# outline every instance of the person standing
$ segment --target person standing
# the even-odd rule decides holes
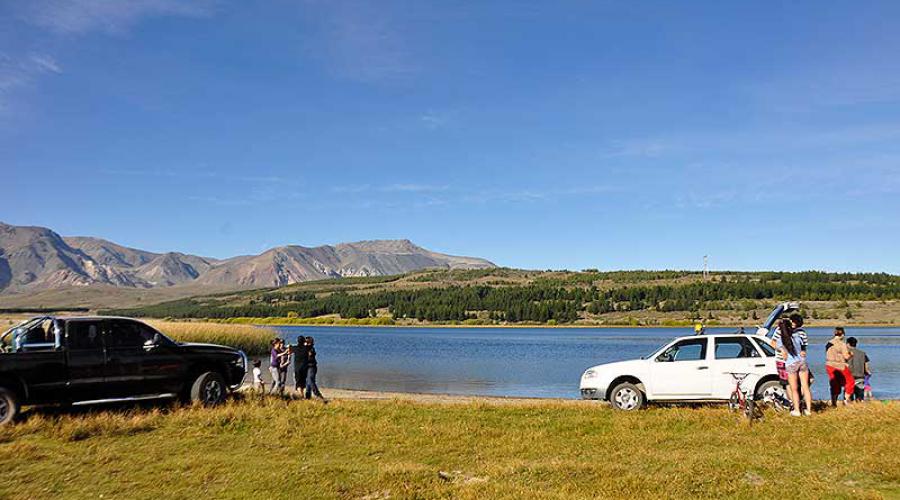
[[[296,344],[293,349],[295,390],[303,396],[306,386],[306,381],[309,363],[308,365],[309,346],[306,343],[306,336],[298,336]]]
[[[307,354],[307,373],[305,393],[305,398],[310,399],[312,394],[321,399],[326,403],[328,402],[321,393],[316,383],[317,369],[317,354],[314,345],[314,341],[313,337],[306,337],[306,341],[305,343],[308,349]]]
[[[286,386],[288,370],[291,363],[291,350],[284,340],[281,340],[279,358],[279,366],[278,371],[280,392],[283,396]]]
[[[826,371],[829,378],[831,402],[832,406],[837,406],[837,400],[843,386],[845,396],[842,404],[846,405],[854,391],[854,379],[850,371],[848,362],[852,357],[849,347],[844,339],[845,333],[844,328],[840,327],[836,327],[834,331],[834,336],[828,343],[826,347]]]
[[[778,349],[782,351],[785,362],[785,368],[787,372],[793,408],[791,412],[791,416],[801,416],[800,403],[801,392],[806,405],[802,414],[806,416],[810,415],[812,399],[809,384],[809,372],[806,348],[803,344],[803,336],[798,332],[794,331],[791,321],[782,320],[779,327],[780,333],[776,343]]]
[[[854,381],[853,399],[856,401],[865,401],[865,386],[867,377],[870,373],[869,359],[865,351],[857,348],[858,340],[854,337],[849,337],[847,341],[851,355],[849,362],[849,368]]]
[[[257,359],[253,361],[252,376],[252,385],[254,390],[264,394],[265,390],[264,383],[261,376],[261,361]]]
[[[784,350],[779,347],[779,343],[781,339],[781,331],[780,324],[786,321],[782,320],[776,324],[770,344],[776,351],[776,369],[781,383],[785,390],[790,400],[792,391],[788,390],[789,380],[788,373],[786,369],[786,358]],[[793,334],[796,334],[800,340],[800,349],[805,353],[808,347],[808,337],[805,331],[802,327],[804,323],[803,318],[800,314],[791,314],[786,323],[791,329]],[[797,411],[800,411],[800,401],[796,401],[791,399],[791,401]],[[808,380],[810,384],[812,379],[812,374],[807,365]],[[806,408],[811,411],[811,406]]]
[[[785,364],[785,358],[783,350],[778,347],[780,342],[781,334],[780,327],[776,326],[773,332],[773,336],[769,342],[772,348],[776,349],[776,369],[780,382],[790,400],[791,397],[790,390],[788,390],[788,376]]]
[[[273,393],[278,389],[279,377],[278,369],[280,365],[280,338],[276,338],[271,341],[269,372],[272,378],[272,388],[271,392]]]

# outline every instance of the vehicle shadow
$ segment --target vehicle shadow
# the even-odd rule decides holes
[[[63,417],[79,417],[109,413],[124,415],[138,411],[148,411],[157,410],[167,413],[185,406],[184,404],[176,400],[168,399],[157,400],[101,403],[89,405],[54,405],[26,407],[16,419],[17,423],[24,423],[31,419],[39,416],[52,418]]]
[[[178,399],[152,399],[154,400],[108,402],[86,405],[50,405],[26,407],[16,419],[17,423],[24,423],[31,419],[39,416],[51,418],[70,417],[80,417],[104,414],[113,414],[122,416],[142,412],[150,412],[155,411],[165,414],[198,406],[198,404],[186,403]],[[268,402],[283,402],[306,401],[303,397],[294,393],[275,394],[252,391],[238,390],[228,395],[224,404],[232,404],[251,403],[264,404]]]

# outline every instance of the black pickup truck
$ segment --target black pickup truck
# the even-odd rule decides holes
[[[13,421],[22,405],[60,404],[64,405],[174,397],[209,405],[221,403],[229,391],[239,387],[246,373],[248,361],[244,352],[229,347],[207,344],[177,343],[145,323],[133,319],[113,317],[64,317],[44,316],[34,318],[8,330],[0,336],[0,425]]]

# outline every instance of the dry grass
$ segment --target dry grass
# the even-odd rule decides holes
[[[120,410],[71,415],[35,414],[19,425],[0,429],[0,467],[4,472],[0,498],[84,497],[167,498],[201,497],[208,498],[651,498],[668,497],[816,498],[829,497],[866,498],[896,497],[900,492],[900,430],[900,403],[874,404],[830,410],[802,420],[773,414],[751,428],[723,408],[656,408],[631,414],[613,412],[604,406],[556,402],[428,404],[396,401],[334,401],[331,405],[271,398],[260,401],[236,401],[215,409],[192,408]]]
[[[202,322],[172,322],[153,320],[147,322],[173,339],[184,342],[210,343],[231,346],[242,350],[249,354],[260,354],[268,352],[270,341],[275,335],[271,330],[250,325],[229,324]]]

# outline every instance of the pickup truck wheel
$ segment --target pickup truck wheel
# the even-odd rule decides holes
[[[624,382],[614,387],[610,395],[610,402],[613,407],[618,410],[627,411],[637,410],[643,406],[645,398],[643,392],[634,384],[628,382]]]
[[[199,403],[205,406],[213,406],[223,402],[227,393],[227,390],[224,379],[218,372],[205,372],[196,379],[192,386],[190,395],[191,401]]]
[[[20,407],[16,395],[8,389],[0,387],[0,425],[10,424],[15,419],[19,412]]]

